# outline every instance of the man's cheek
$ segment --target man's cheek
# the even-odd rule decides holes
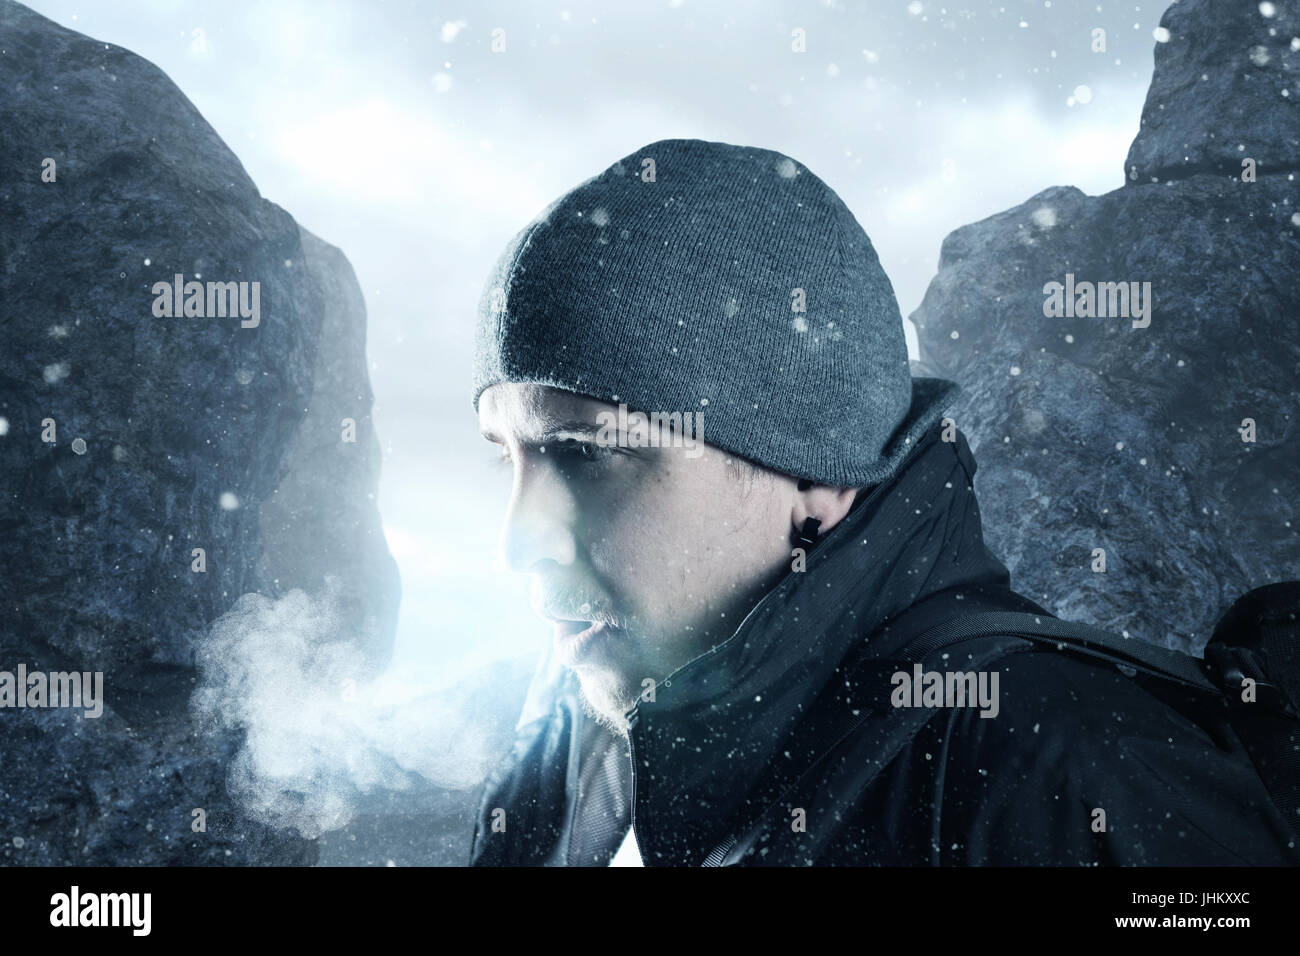
[[[588,549],[594,569],[608,588],[621,598],[626,611],[654,604],[655,595],[674,582],[680,583],[686,569],[687,545],[639,522],[621,517],[588,541]]]

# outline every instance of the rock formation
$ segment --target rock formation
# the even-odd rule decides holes
[[[1161,19],[1169,39],[1156,45],[1154,77],[1119,189],[1094,197],[1072,187],[1052,187],[1012,209],[953,231],[942,244],[939,270],[915,314],[921,359],[914,372],[952,377],[967,389],[951,414],[970,441],[980,467],[976,479],[989,545],[1011,567],[1014,586],[1067,619],[1085,621],[1171,647],[1197,651],[1235,596],[1266,583],[1300,576],[1300,330],[1300,198],[1295,181],[1300,145],[1300,3],[1290,0],[1264,5],[1180,0]],[[1045,316],[1048,283],[1065,281],[1151,284],[1150,322],[1127,315]],[[1098,571],[1094,549],[1104,549],[1105,572]]]
[[[242,594],[321,590],[328,574],[338,579],[350,637],[373,668],[387,661],[400,589],[374,500],[380,457],[365,363],[365,312],[356,279],[341,253],[302,230],[288,213],[261,197],[238,160],[175,85],[155,66],[127,51],[63,28],[10,0],[0,0],[0,478],[1,670],[103,672],[105,711],[97,720],[70,709],[0,710],[0,861],[24,864],[244,864],[313,862],[318,849],[293,831],[277,832],[248,819],[225,793],[226,766],[239,745],[238,734],[197,726],[188,705],[196,679],[196,641]],[[157,286],[180,276],[204,289],[175,316],[159,315]],[[258,322],[242,320],[222,289],[249,293],[257,282]],[[355,424],[355,442],[345,440],[346,418]]]

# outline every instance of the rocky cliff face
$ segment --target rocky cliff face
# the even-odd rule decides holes
[[[1156,45],[1154,77],[1120,188],[1093,198],[1072,187],[1051,187],[1012,209],[952,232],[943,243],[939,270],[913,317],[922,357],[916,372],[951,376],[967,389],[951,415],[970,440],[980,466],[976,481],[991,548],[1011,566],[1014,586],[1067,618],[1093,623],[1169,646],[1197,651],[1233,598],[1254,586],[1300,576],[1300,293],[1300,196],[1294,176],[1300,157],[1300,5],[1294,0],[1275,2],[1268,17],[1256,5],[1180,0],[1163,15],[1168,41]],[[1124,312],[1119,287],[1103,288],[1089,318],[1083,283],[1126,283],[1128,293],[1149,289],[1151,308],[1147,318]],[[1073,309],[1050,316],[1048,283],[1074,283]],[[1099,571],[1094,549],[1104,549],[1105,571]]]
[[[386,662],[394,630],[399,584],[374,501],[380,456],[365,365],[365,314],[359,288],[342,253],[300,229],[289,214],[261,196],[231,151],[162,71],[129,52],[64,29],[11,0],[0,0],[0,471],[0,670],[103,672],[105,709],[98,719],[75,709],[0,709],[0,860],[23,864],[306,863],[316,859],[316,846],[292,831],[278,833],[246,818],[225,793],[227,763],[240,745],[237,734],[196,726],[188,702],[196,677],[196,640],[245,592],[319,591],[333,575],[352,641],[373,667]],[[182,275],[180,294],[161,292]]]

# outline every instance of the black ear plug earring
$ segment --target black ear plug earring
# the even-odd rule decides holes
[[[807,550],[812,548],[818,537],[821,520],[813,517],[807,517],[797,539],[801,547]]]

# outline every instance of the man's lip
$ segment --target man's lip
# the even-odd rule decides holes
[[[583,658],[584,653],[596,637],[614,628],[602,622],[580,621],[560,619],[555,622],[554,644],[562,663],[573,667]]]
[[[565,625],[581,625],[585,628],[594,624],[604,624],[607,628],[616,626],[609,620],[601,619],[570,617],[547,613],[543,613],[541,616],[558,626]]]

